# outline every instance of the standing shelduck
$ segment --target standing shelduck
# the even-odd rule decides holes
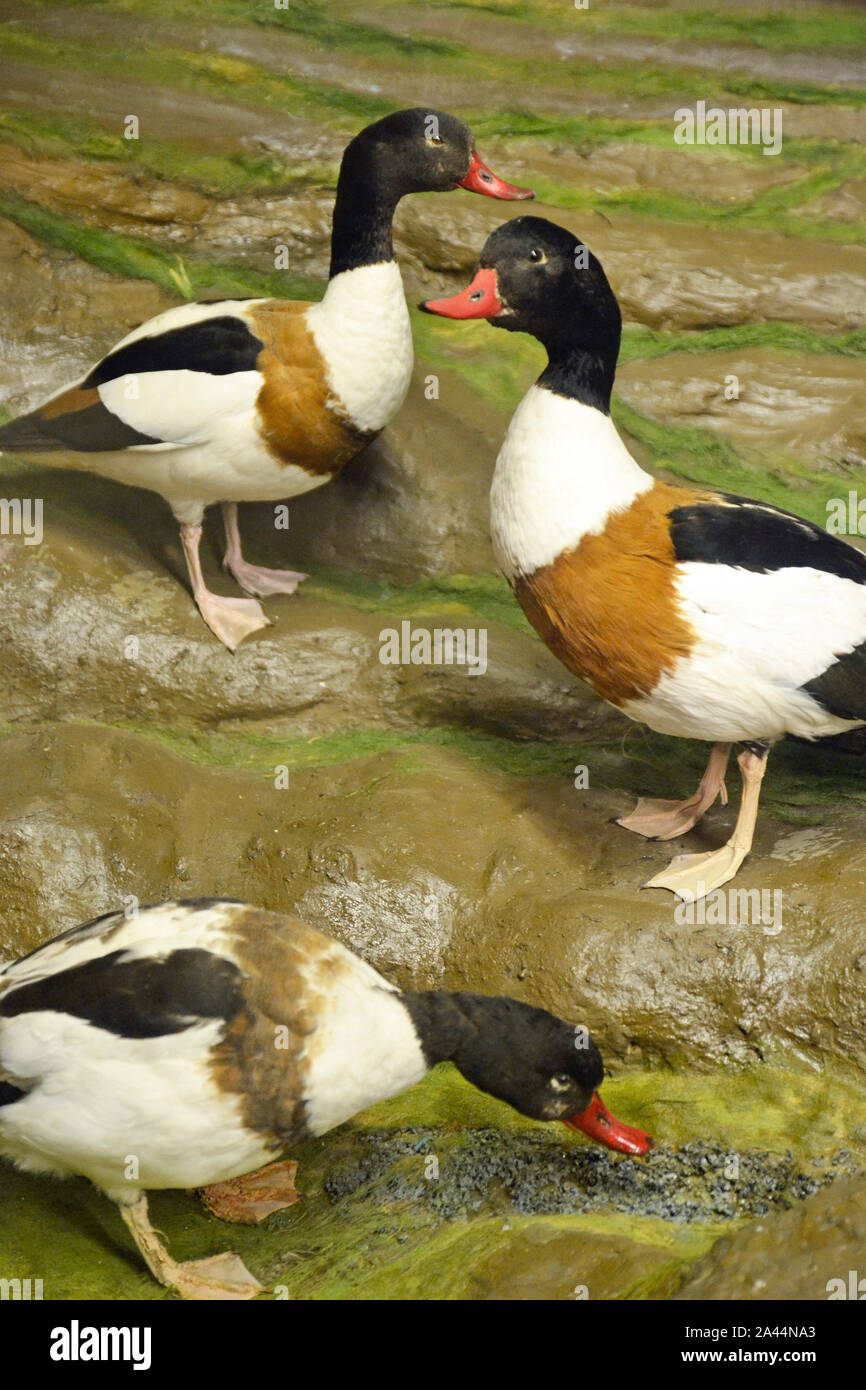
[[[186,1298],[251,1298],[263,1289],[234,1254],[179,1265],[171,1259],[148,1220],[146,1188],[208,1188],[211,1208],[243,1220],[244,1184],[231,1180],[251,1173],[246,1201],[255,1218],[294,1200],[294,1164],[271,1162],[301,1139],[323,1134],[366,1107],[411,1087],[436,1063],[450,1058],[470,1082],[536,1120],[560,1120],[614,1149],[641,1156],[652,1146],[648,1136],[615,1120],[595,1094],[604,1076],[601,1055],[586,1034],[542,1010],[509,998],[438,992],[401,992],[348,949],[293,918],[235,902],[200,900],[144,908],[130,919],[117,912],[70,930],[0,971],[0,1152],[29,1171],[84,1175],[113,1199],[154,1277]],[[130,1179],[129,1155],[137,1159],[137,1178]]]
[[[37,409],[0,429],[0,449],[46,465],[87,471],[163,494],[177,518],[194,597],[206,624],[229,649],[269,623],[257,600],[216,596],[205,584],[199,554],[204,509],[211,503],[222,502],[227,545],[225,563],[243,590],[255,596],[294,592],[305,574],[256,567],[242,557],[236,503],[291,498],[326,483],[393,419],[405,398],[414,362],[410,322],[392,241],[392,220],[399,200],[409,193],[464,188],[502,199],[531,198],[532,193],[499,180],[478,157],[469,128],[449,114],[410,108],[367,126],[346,148],[341,163],[333,221],[329,286],[320,303],[265,299],[233,300],[178,306],[139,326],[112,349],[83,379],[61,390]]]
[[[421,307],[453,319],[487,318],[494,326],[533,334],[547,350],[548,366],[517,408],[498,457],[491,492],[491,526],[495,555],[531,623],[562,662],[605,700],[660,733],[710,741],[714,746],[698,791],[683,803],[642,799],[621,825],[647,837],[670,840],[689,831],[725,790],[724,776],[733,743],[746,745],[738,758],[744,793],[734,832],[724,847],[710,853],[679,856],[646,886],[668,888],[689,902],[731,880],[750,851],[769,747],[788,733],[812,741],[866,724],[866,555],[814,525],[765,503],[722,492],[668,485],[647,474],[629,454],[610,417],[610,402],[621,335],[620,308],[598,261],[572,233],[543,219],[522,216],[494,231],[484,246],[477,275],[464,292]]]

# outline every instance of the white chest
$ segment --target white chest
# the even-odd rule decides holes
[[[498,457],[491,490],[491,532],[495,557],[507,578],[529,574],[553,562],[563,551],[576,547],[583,535],[601,531],[610,513],[629,506],[636,497],[653,486],[653,479],[633,460],[610,418],[594,407],[561,397],[538,385],[532,386],[514,414]]]
[[[326,367],[330,390],[358,430],[379,431],[396,415],[408,390],[413,364],[413,347],[410,323],[399,267],[394,261],[343,271],[331,280],[323,300],[307,311],[307,323]]]
[[[416,1032],[397,992],[361,961],[357,969],[342,978],[339,987],[330,991],[324,1006],[321,1020],[304,1056],[307,1069],[307,1123],[314,1134],[323,1134],[372,1104],[399,1093],[420,1081],[428,1069]]]

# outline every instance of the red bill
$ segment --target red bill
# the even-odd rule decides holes
[[[498,297],[496,270],[484,268],[478,271],[470,284],[462,291],[450,297],[422,302],[419,307],[428,312],[454,319],[494,318],[503,312],[503,306]]]
[[[589,1107],[583,1112],[564,1121],[568,1127],[581,1131],[594,1140],[615,1150],[639,1156],[645,1156],[654,1145],[653,1139],[645,1132],[621,1123],[607,1110],[596,1092]]]
[[[515,186],[506,182],[493,173],[473,149],[468,174],[456,185],[474,192],[504,200],[525,200],[534,198],[534,193],[531,189]]]

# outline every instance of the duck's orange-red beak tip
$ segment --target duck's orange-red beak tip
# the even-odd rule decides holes
[[[535,195],[532,190],[510,184],[495,175],[473,149],[469,170],[466,176],[458,182],[458,186],[483,195],[510,201],[533,199]]]
[[[423,311],[454,319],[469,319],[492,318],[502,313],[503,306],[499,298],[495,269],[483,268],[478,271],[469,285],[463,290],[453,296],[422,302],[419,306]]]
[[[616,1119],[605,1107],[596,1092],[589,1107],[583,1112],[564,1121],[567,1126],[582,1132],[599,1143],[618,1151],[636,1156],[646,1156],[654,1146],[654,1141],[646,1132],[624,1124]]]

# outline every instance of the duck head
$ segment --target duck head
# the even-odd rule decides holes
[[[454,993],[426,992],[400,995],[410,1012],[428,1062],[450,1059],[469,1082],[536,1121],[559,1121],[618,1151],[641,1157],[653,1147],[653,1140],[642,1131],[621,1123],[606,1109],[597,1093],[605,1075],[601,1054],[585,1028],[571,1025],[541,1009],[510,998]]]
[[[419,307],[428,312],[457,320],[485,318],[495,327],[532,334],[547,348],[550,365],[541,382],[549,389],[608,408],[620,343],[622,320],[619,305],[600,263],[579,238],[566,229],[543,218],[523,216],[502,225],[489,236],[482,250],[478,270],[466,289],[451,297],[425,301]]]
[[[334,212],[330,274],[332,278],[343,271],[394,259],[391,222],[398,203],[407,194],[429,191],[447,191],[462,187],[504,200],[533,198],[533,191],[508,184],[492,172],[478,156],[470,129],[453,115],[425,108],[414,108],[393,113],[366,127],[347,146],[342,157]]]
[[[532,190],[511,185],[493,173],[476,152],[473,134],[462,121],[447,113],[425,108],[412,108],[393,113],[365,128],[350,143],[344,152],[343,166],[363,166],[367,178],[375,181],[382,192],[391,194],[395,202],[407,194],[425,191],[446,191],[459,187],[504,200],[521,200],[534,198]]]

